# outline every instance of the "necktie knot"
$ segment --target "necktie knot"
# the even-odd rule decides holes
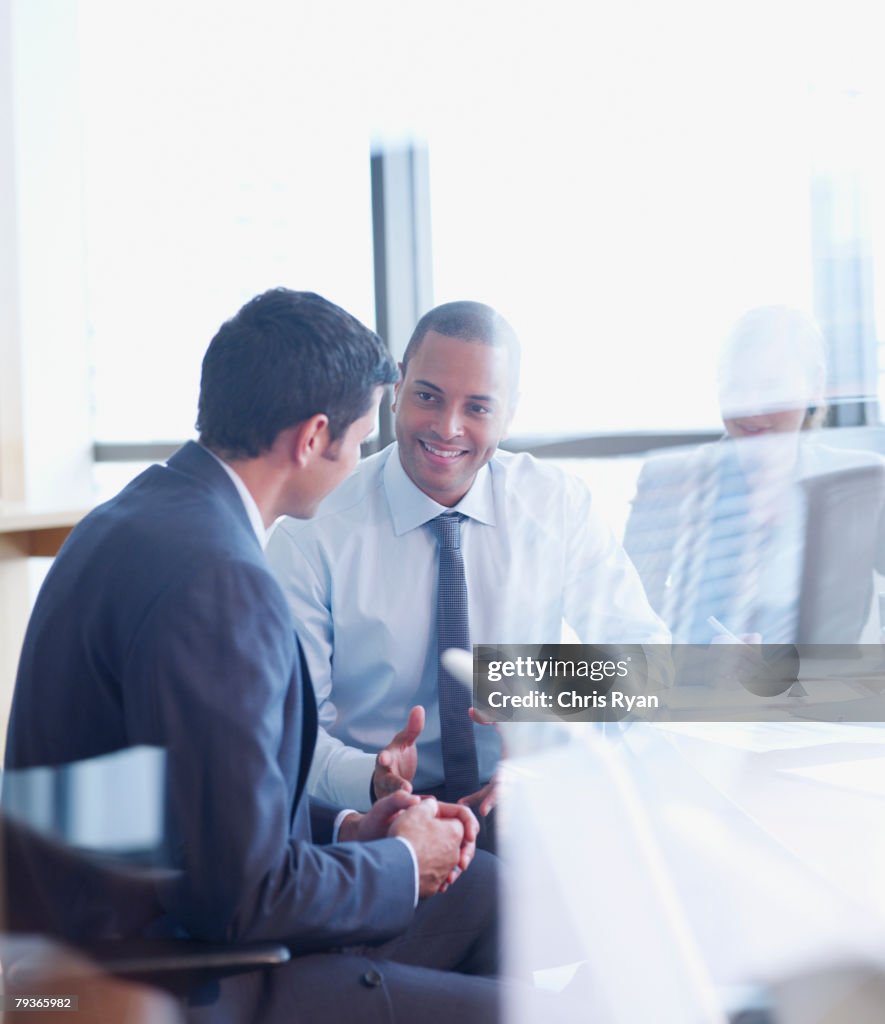
[[[456,550],[460,548],[460,523],[465,518],[462,513],[442,513],[426,524],[435,535],[441,549]]]

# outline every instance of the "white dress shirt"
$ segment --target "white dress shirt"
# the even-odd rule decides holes
[[[290,603],[317,695],[321,728],[309,783],[310,791],[323,799],[363,809],[368,806],[376,753],[404,726],[409,708],[422,703],[428,716],[420,741],[415,789],[419,792],[443,783],[437,688],[436,599],[438,568],[438,544],[425,523],[447,510],[418,489],[404,473],[395,444],[366,460],[322,505],[314,520],[281,519],[267,546],[268,559]],[[526,454],[497,453],[456,508],[467,517],[461,527],[472,644],[559,643],[565,620],[586,643],[667,643],[670,635],[650,607],[633,566],[598,513],[589,491],[581,481]],[[481,780],[489,780],[500,755],[499,737],[493,727],[474,727]]]

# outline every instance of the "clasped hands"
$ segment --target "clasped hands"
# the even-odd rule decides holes
[[[365,841],[393,835],[408,839],[415,851],[419,867],[419,895],[423,898],[446,890],[469,865],[474,855],[480,825],[469,807],[478,805],[480,814],[486,816],[495,804],[495,780],[454,804],[439,801],[432,797],[422,798],[412,792],[417,763],[416,741],[425,727],[424,707],[416,706],[411,709],[405,726],[377,756],[372,785],[377,800],[366,814],[350,814],[339,829],[339,839]]]
[[[354,812],[345,818],[339,830],[339,841],[369,841],[387,837],[401,837],[409,841],[416,855],[419,877],[419,898],[424,898],[446,890],[469,865],[474,856],[479,826],[475,817],[467,807],[440,802],[432,797],[422,798],[403,789],[381,798],[364,814]]]

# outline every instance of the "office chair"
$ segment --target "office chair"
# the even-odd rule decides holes
[[[163,800],[165,756],[161,750],[139,747],[67,765],[5,772],[0,803],[0,906],[6,912],[0,924],[8,935],[40,935],[63,943],[108,975],[156,987],[192,1002],[212,1002],[220,979],[229,975],[273,966],[290,960],[290,951],[280,942],[212,944],[186,938],[148,937],[158,912],[157,890],[177,878],[177,872],[165,862]],[[27,944],[17,943],[2,963],[6,984],[24,992],[41,971],[40,958],[28,955]]]

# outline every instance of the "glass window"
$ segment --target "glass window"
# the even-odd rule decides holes
[[[830,391],[841,399],[875,390],[875,377],[855,350],[866,349],[875,330],[870,304],[866,213],[846,184],[844,169],[854,159],[868,175],[882,111],[882,75],[868,14],[857,4],[831,14],[785,2],[732,9],[679,0],[663,6],[641,3],[541,12],[519,19],[502,15],[492,61],[471,65],[470,75],[449,77],[458,119],[434,136],[431,151],[435,290],[440,301],[462,296],[486,298],[509,317],[524,339],[524,395],[514,423],[514,433],[549,434],[715,427],[719,421],[715,390],[717,352],[732,324],[754,305],[787,304],[815,315],[836,350],[830,366]],[[840,236],[846,216],[854,218],[851,255]],[[857,94],[866,102],[865,114],[845,115]]]
[[[524,341],[524,385],[513,433],[549,434],[716,427],[715,356],[732,323],[749,308],[776,302],[816,314],[833,345],[852,352],[831,362],[831,391],[844,397],[875,388],[877,373],[872,285],[859,300],[857,281],[873,279],[869,245],[833,286],[820,269],[845,256],[835,240],[845,216],[844,154],[881,120],[883,83],[867,4],[849,3],[830,13],[785,1],[728,8],[687,0],[661,5],[642,0],[616,5],[453,3],[262,2],[124,5],[108,0],[80,0],[87,213],[88,304],[94,357],[96,435],[101,441],[186,436],[192,431],[199,358],[221,319],[252,294],[274,283],[320,290],[371,323],[373,314],[368,156],[372,139],[414,136],[429,148],[435,301],[474,297],[494,304],[511,320]],[[842,98],[862,95],[867,118],[846,127]],[[865,175],[875,181],[872,147],[859,147]],[[866,229],[875,224],[876,195],[858,216]]]
[[[99,441],[178,439],[193,435],[201,355],[221,322],[255,293],[277,284],[318,291],[369,323],[374,322],[368,132],[358,110],[349,110],[346,95],[358,82],[332,60],[334,17],[318,6],[275,3],[252,7],[212,2],[120,4],[110,0],[81,0],[81,62],[86,194],[88,311],[94,367],[95,433]]]

